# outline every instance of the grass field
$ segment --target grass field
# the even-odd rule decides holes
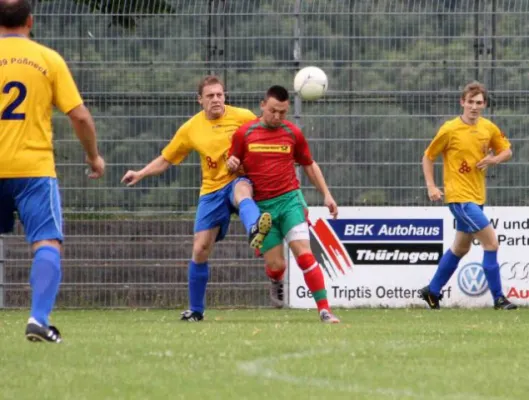
[[[64,341],[61,345],[28,343],[23,336],[27,311],[0,312],[0,399],[330,399],[524,399],[529,397],[528,356],[529,309],[507,312],[488,310],[362,310],[337,310],[344,323],[337,325],[324,325],[318,322],[316,311],[286,310],[265,310],[207,311],[207,321],[199,323],[178,322],[178,313],[173,311],[60,311],[55,313],[53,322],[62,330]]]

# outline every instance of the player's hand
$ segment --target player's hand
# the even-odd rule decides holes
[[[91,170],[86,172],[88,172],[88,177],[91,179],[97,179],[103,176],[105,171],[105,163],[104,159],[100,156],[98,155],[95,159],[91,159],[87,157],[86,158],[86,162]]]
[[[230,156],[226,162],[228,169],[232,172],[234,172],[238,170],[241,164],[239,159],[236,157],[232,155],[233,156]]]
[[[428,188],[428,196],[431,201],[440,201],[443,196],[443,194],[439,188],[435,186],[431,186],[429,187]]]
[[[139,171],[128,170],[125,174],[121,180],[121,183],[125,183],[129,187],[134,185],[142,179],[143,177]]]
[[[489,154],[486,156],[476,164],[476,167],[481,170],[483,170],[487,168],[489,166],[498,164],[497,163],[495,155]]]
[[[333,219],[336,219],[338,215],[338,207],[333,197],[330,194],[324,197],[324,205],[328,208],[331,215],[332,215]]]

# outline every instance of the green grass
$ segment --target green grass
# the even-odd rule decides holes
[[[199,323],[178,322],[178,313],[173,311],[60,311],[55,313],[53,322],[61,329],[64,339],[62,345],[29,343],[22,337],[28,312],[14,311],[0,312],[0,399],[9,399],[345,399],[523,399],[528,397],[527,358],[529,315],[527,309],[511,312],[488,310],[375,310],[338,310],[343,323],[339,325],[324,325],[319,322],[315,311],[273,310],[208,311],[206,321]]]

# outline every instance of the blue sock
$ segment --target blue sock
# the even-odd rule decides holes
[[[489,288],[492,294],[494,300],[496,300],[500,297],[503,296],[499,266],[497,259],[497,251],[489,251],[485,250],[482,264]]]
[[[49,324],[48,318],[53,308],[58,291],[61,279],[61,258],[59,250],[50,246],[41,246],[35,253],[30,275],[30,283],[32,290],[31,317],[43,325],[48,326]]]
[[[247,232],[249,235],[252,225],[254,225],[258,219],[260,215],[260,211],[257,205],[253,199],[247,198],[241,201],[239,205],[239,216]]]
[[[207,262],[203,263],[195,263],[194,261],[190,261],[188,270],[189,294],[190,310],[203,313],[205,308],[205,296],[209,273]]]
[[[450,249],[445,252],[440,261],[436,272],[429,285],[430,292],[437,296],[439,296],[442,288],[444,287],[457,268],[459,262],[461,257],[456,256]]]

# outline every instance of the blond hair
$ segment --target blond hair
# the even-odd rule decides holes
[[[223,90],[225,89],[223,81],[218,77],[213,75],[207,75],[199,82],[198,89],[198,95],[202,95],[204,87],[212,85],[219,84],[222,86]]]
[[[477,81],[473,81],[466,85],[463,89],[461,95],[461,99],[464,100],[470,95],[470,97],[473,97],[477,95],[482,94],[484,98],[485,102],[487,102],[488,96],[487,90],[485,86],[479,82]]]

